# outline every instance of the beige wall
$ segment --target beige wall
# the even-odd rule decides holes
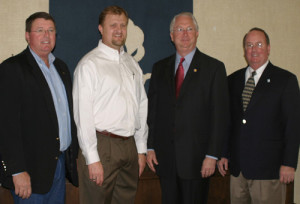
[[[222,60],[225,64],[229,75],[235,70],[246,65],[243,55],[242,44],[242,39],[245,33],[252,27],[260,27],[266,30],[269,35],[271,42],[271,51],[270,58],[273,63],[295,73],[300,77],[300,70],[298,67],[300,63],[299,51],[300,45],[300,17],[299,13],[300,5],[300,0],[254,0],[250,1],[236,0],[214,0],[206,1],[194,0],[194,12],[198,21],[200,29],[199,35],[198,46],[201,50]]]
[[[298,50],[300,47],[300,17],[299,13],[300,7],[300,0],[254,0],[250,1],[242,0],[194,0],[194,12],[199,24],[200,30],[198,46],[202,51],[219,59],[225,63],[228,74],[246,65],[245,61],[243,57],[242,42],[243,35],[252,27],[260,27],[266,30],[271,40],[271,52],[270,59],[276,65],[280,66],[293,72],[300,78],[300,68],[299,70],[300,58]],[[0,0],[0,62],[13,54],[17,54],[25,48],[26,44],[24,33],[25,28],[24,21],[31,13],[38,11],[49,11],[49,5],[48,0]],[[295,191],[295,202],[300,203],[300,186],[300,171],[296,172]]]
[[[300,63],[300,13],[300,0],[254,0],[250,1],[242,0],[194,0],[194,13],[199,24],[199,37],[197,46],[201,50],[223,61],[229,74],[238,69],[247,66],[243,56],[242,39],[245,33],[252,27],[261,27],[268,33],[271,43],[271,50],[270,59],[272,63],[290,71],[296,74],[300,81],[300,71],[299,67]],[[295,192],[295,202],[300,204],[300,171],[296,171]],[[299,167],[300,165],[300,156],[299,158]]]
[[[38,11],[49,11],[49,0],[0,0],[0,63],[7,58],[13,55],[17,54],[23,50],[24,50],[27,44],[25,40],[25,19],[31,14]]]

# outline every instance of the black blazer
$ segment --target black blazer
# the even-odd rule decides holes
[[[228,80],[230,95],[231,119],[232,123],[231,133],[227,144],[231,166],[230,170],[233,175],[237,177],[241,171],[245,178],[261,180],[268,179],[279,179],[279,166],[284,165],[296,168],[297,164],[299,147],[300,125],[300,97],[299,88],[296,76],[289,72],[273,65],[269,62],[258,82],[246,111],[244,112],[242,108],[242,93],[245,83],[245,74],[246,68],[237,71],[229,76]]]
[[[6,166],[5,171],[5,177],[2,183],[7,188],[13,189],[12,174],[20,172],[27,171],[31,177],[32,192],[41,194],[49,191],[52,184],[57,162],[57,158],[60,154],[60,149],[57,117],[51,93],[46,80],[28,48],[21,53],[4,61],[0,66],[0,91],[1,95],[0,106],[0,153],[2,157],[2,165]],[[66,172],[68,178],[74,185],[78,185],[77,170],[76,161],[78,149],[78,143],[76,135],[76,127],[73,119],[72,86],[69,70],[64,62],[57,58],[55,59],[54,64],[63,82],[65,87],[69,105],[71,120],[72,143],[66,152]]]
[[[228,126],[229,114],[229,106],[226,73],[225,68],[223,63],[202,53],[197,49],[182,85],[179,97],[176,100],[175,93],[175,88],[174,71],[176,55],[173,55],[154,64],[148,94],[149,99],[148,123],[149,127],[148,148],[155,150],[159,164],[156,168],[158,175],[163,176],[168,176],[172,167],[176,162],[176,171],[181,178],[188,179],[194,179],[201,178],[201,172],[202,163],[206,155],[218,157],[220,156],[222,140]]]

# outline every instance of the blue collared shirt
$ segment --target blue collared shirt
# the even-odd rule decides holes
[[[69,107],[65,87],[53,63],[55,59],[55,57],[51,52],[48,56],[49,62],[50,67],[48,68],[43,60],[29,47],[32,54],[40,68],[47,82],[51,92],[55,108],[58,121],[59,132],[60,144],[60,151],[64,151],[70,146],[72,138],[71,137],[71,125],[70,120]]]
[[[184,57],[185,59],[182,64],[183,64],[184,72],[184,77],[185,77],[187,72],[189,68],[194,55],[196,50],[196,47],[194,50],[189,53],[189,54]],[[180,64],[180,59],[183,57],[181,56],[176,52],[175,68],[175,70],[174,75],[175,75],[178,68],[179,62]]]

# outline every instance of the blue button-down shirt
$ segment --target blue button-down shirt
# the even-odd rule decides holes
[[[71,125],[70,120],[69,107],[66,93],[64,85],[53,63],[55,59],[54,55],[51,52],[48,56],[49,63],[50,67],[48,68],[45,63],[34,51],[30,49],[30,50],[41,70],[46,80],[51,91],[52,97],[55,107],[57,117],[58,121],[59,132],[60,144],[60,151],[64,151],[70,146],[71,142]]]
[[[185,77],[187,72],[189,68],[194,55],[196,50],[196,47],[194,50],[184,57],[185,59],[182,64],[184,69],[184,77]],[[181,56],[176,52],[175,68],[175,70],[174,75],[175,75],[178,68],[179,62],[180,64],[180,59],[183,57]]]

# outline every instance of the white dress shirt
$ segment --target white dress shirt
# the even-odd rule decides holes
[[[269,62],[269,60],[266,60],[268,61],[264,63],[266,64],[264,64],[256,70],[255,70],[249,66],[248,67],[246,70],[245,75],[245,85],[248,79],[252,74],[253,71],[256,71],[256,75],[254,77],[255,86],[256,86],[262,74]]]
[[[96,130],[101,131],[105,130],[121,136],[134,136],[136,143],[138,153],[145,153],[147,150],[148,127],[146,123],[147,113],[147,104],[148,102],[143,83],[142,76],[142,71],[137,62],[127,53],[121,48],[120,53],[116,50],[107,46],[100,40],[98,46],[88,53],[81,59],[76,68],[74,74],[73,92],[74,108],[74,118],[77,126],[79,145],[86,160],[86,164],[90,164],[95,162],[100,161],[99,155],[97,149],[97,143]]]

